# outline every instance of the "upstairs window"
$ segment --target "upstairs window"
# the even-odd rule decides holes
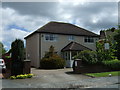
[[[68,35],[68,40],[74,41],[72,40],[74,40],[74,36],[70,35],[69,37]]]
[[[84,40],[84,42],[89,43],[94,43],[94,38],[92,37],[85,37]]]
[[[48,41],[56,41],[57,39],[57,35],[53,34],[45,34],[45,40]]]

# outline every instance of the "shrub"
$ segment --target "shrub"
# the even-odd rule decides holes
[[[48,69],[56,69],[63,68],[65,64],[65,60],[61,58],[61,57],[54,52],[54,48],[52,45],[49,49],[49,52],[47,52],[40,62],[41,66],[41,68]]]
[[[104,65],[109,68],[113,70],[120,70],[120,60],[116,59],[114,60],[112,60],[102,61],[103,65]]]
[[[59,55],[54,55],[54,56],[47,58],[43,58],[41,61],[41,67],[45,69],[56,69],[63,68],[65,64],[65,60],[58,56]]]
[[[98,62],[96,52],[87,50],[83,50],[85,51],[81,51],[77,56],[73,57],[76,58],[82,59],[82,61],[86,64],[96,64]]]

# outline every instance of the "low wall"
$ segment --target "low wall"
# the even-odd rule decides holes
[[[24,65],[23,70],[23,74],[30,74],[31,72],[31,66],[30,62],[31,64],[30,60],[24,60]]]
[[[104,72],[111,71],[111,70],[102,65],[84,65],[82,62],[82,60],[75,60],[73,64],[73,71],[76,73],[93,73]]]
[[[4,59],[6,64],[6,68],[4,73],[2,73],[4,77],[5,78],[9,78],[10,76],[16,74],[12,72],[14,72],[13,64],[11,59]],[[31,64],[30,60],[24,60],[23,63],[23,68],[21,68],[22,70],[21,74],[27,74],[31,73],[31,69],[30,62]],[[18,69],[16,67],[16,71],[17,70],[19,71],[19,67]],[[16,65],[18,65],[17,63]]]

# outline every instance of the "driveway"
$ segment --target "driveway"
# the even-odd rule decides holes
[[[35,76],[33,78],[29,79],[23,79],[15,80],[3,79],[2,82],[2,87],[5,88],[118,88],[119,83],[118,82],[118,78],[117,76],[113,77],[105,77],[97,78],[93,78],[79,74],[75,74],[71,73],[72,71],[72,69],[70,68],[61,69],[49,70],[38,69],[32,68],[31,70],[33,71],[31,71]]]

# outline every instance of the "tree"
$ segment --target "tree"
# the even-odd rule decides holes
[[[55,54],[54,47],[51,45],[49,49],[49,52],[46,53],[44,57],[44,58],[48,58],[53,56]]]
[[[100,40],[97,42],[96,43],[96,48],[98,49],[96,49],[98,61],[100,62],[104,60],[112,60],[116,58],[114,54],[114,53],[116,50],[114,48],[114,44],[112,43],[110,42],[112,41]],[[109,43],[110,47],[108,50],[105,50],[105,45],[104,47],[105,43]]]
[[[118,34],[114,36],[114,38],[116,42],[116,48],[117,52],[116,50],[116,55],[120,61],[120,29],[119,27]]]
[[[1,54],[5,54],[6,52],[6,51],[3,44],[2,43],[1,41],[0,44],[0,48]]]
[[[16,39],[16,40],[12,42],[11,47],[11,54],[12,60],[16,60],[21,61],[24,59],[24,42],[22,40],[18,39]]]

